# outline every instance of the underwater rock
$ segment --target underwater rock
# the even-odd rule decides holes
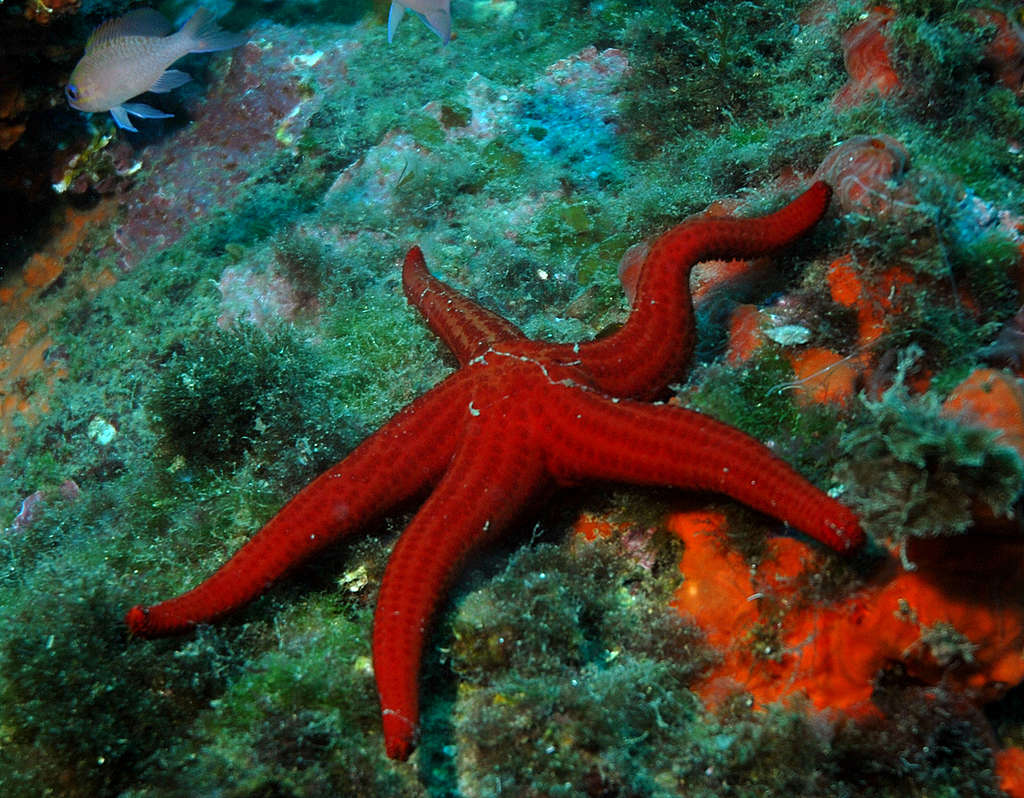
[[[999,787],[1011,798],[1024,798],[1024,749],[1017,747],[1011,747],[996,753],[996,771],[999,782]]]
[[[942,405],[943,414],[960,419],[964,423],[980,425],[998,432],[997,442],[1012,448],[1024,459],[1024,392],[1019,381],[1004,372],[993,369],[977,369],[955,387]]]
[[[741,689],[761,706],[803,695],[819,710],[866,716],[879,711],[870,703],[878,675],[897,666],[910,679],[927,684],[942,684],[977,704],[994,700],[1024,680],[1024,600],[1024,546],[1020,540],[957,537],[913,542],[911,555],[919,568],[906,572],[890,557],[861,590],[829,604],[808,594],[810,579],[822,563],[797,540],[773,538],[754,567],[723,543],[727,522],[720,513],[675,513],[668,525],[687,545],[680,566],[685,578],[674,600],[679,611],[696,621],[723,658],[695,689],[713,706]]]
[[[833,98],[832,105],[838,109],[846,109],[859,105],[873,96],[884,98],[896,92],[901,86],[899,79],[892,66],[885,30],[896,16],[895,10],[884,6],[875,6],[868,13],[867,17],[842,35],[842,43],[845,65],[850,79]]]
[[[228,71],[212,83],[205,97],[188,108],[192,123],[146,148],[146,176],[122,201],[123,221],[116,236],[126,267],[131,268],[156,247],[167,247],[182,237],[195,223],[236,200],[240,185],[252,176],[252,171],[296,137],[319,106],[321,96],[308,92],[307,85],[344,80],[347,60],[359,45],[347,40],[327,51],[316,50],[299,31],[265,23],[255,28],[248,44],[231,52]]]
[[[909,155],[905,147],[893,137],[885,135],[852,137],[833,148],[815,172],[815,178],[825,180],[833,187],[835,197],[844,213],[859,213],[877,217],[892,213],[900,203],[913,203],[912,198],[898,187],[908,166]]]
[[[1019,96],[1024,90],[1024,36],[1018,23],[1011,22],[1003,12],[989,9],[975,8],[966,12],[981,26],[994,28],[995,32],[985,49],[986,64],[992,71],[993,75],[998,82]]]
[[[806,404],[830,403],[843,406],[852,402],[862,371],[858,358],[845,357],[834,351],[820,347],[810,347],[787,353],[794,372],[794,398],[799,402]]]

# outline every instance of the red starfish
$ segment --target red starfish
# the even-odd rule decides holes
[[[808,482],[756,440],[705,415],[673,406],[649,404],[681,371],[691,353],[694,326],[688,282],[691,265],[708,258],[749,258],[777,250],[803,235],[822,217],[832,192],[819,181],[790,204],[772,215],[754,219],[702,218],[682,223],[656,241],[645,260],[629,320],[615,335],[585,344],[555,344],[529,340],[517,327],[466,298],[429,274],[419,247],[406,255],[403,271],[404,292],[458,358],[461,368],[401,411],[348,456],[301,491],[220,569],[190,592],[151,607],[132,607],[125,619],[132,632],[146,637],[172,634],[212,620],[249,602],[294,564],[429,489],[433,490],[394,547],[381,586],[374,624],[373,653],[387,754],[405,760],[415,745],[418,721],[418,671],[427,625],[447,585],[473,547],[505,530],[548,486],[600,480],[721,492],[786,523],[841,552],[849,551],[864,540],[856,515]]]

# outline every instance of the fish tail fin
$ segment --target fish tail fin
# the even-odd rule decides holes
[[[405,8],[398,2],[392,2],[389,10],[388,23],[388,29],[387,34],[389,43],[391,43],[395,32],[399,23],[404,16]]]
[[[190,17],[178,33],[189,42],[188,51],[193,53],[210,52],[234,48],[243,44],[248,40],[248,36],[242,33],[236,33],[224,31],[218,26],[210,11],[201,7]]]
[[[447,5],[427,10],[419,14],[430,30],[440,37],[444,45],[449,43],[451,35],[451,19]]]

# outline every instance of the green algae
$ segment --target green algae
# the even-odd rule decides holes
[[[928,180],[918,184],[920,203],[882,220],[848,219],[865,280],[885,284],[884,274],[896,263],[916,274],[916,284],[928,284],[927,292],[895,289],[893,303],[897,311],[886,316],[887,333],[881,344],[891,341],[902,348],[916,343],[922,350],[924,363],[934,370],[942,370],[946,364],[962,364],[972,359],[975,352],[993,337],[997,328],[1012,316],[1018,306],[1013,276],[1019,256],[1016,245],[1005,232],[978,222],[977,197],[958,197],[950,188]]]
[[[382,423],[404,405],[431,387],[447,373],[445,365],[437,358],[444,350],[402,298],[390,287],[383,290],[376,290],[350,303],[336,307],[325,319],[325,329],[330,338],[328,350],[335,361],[346,364],[340,375],[340,394],[346,406],[374,425]]]
[[[547,543],[514,555],[504,572],[460,601],[452,629],[451,660],[461,682],[454,716],[465,789],[471,795],[495,795],[499,785],[518,794],[571,795],[579,788],[571,774],[590,772],[607,788],[659,795],[660,771],[671,766],[667,753],[685,737],[699,707],[683,688],[708,664],[709,656],[696,631],[682,622],[666,603],[679,577],[672,567],[659,570],[652,583],[641,567],[615,552],[618,540],[579,545],[573,552]],[[502,764],[512,756],[518,765],[511,773]]]
[[[484,145],[481,151],[482,160],[490,179],[495,180],[503,178],[507,179],[520,178],[526,165],[526,159],[523,154],[501,138],[496,138]]]
[[[785,74],[794,45],[787,26],[801,5],[796,2],[748,3],[715,2],[675,4],[665,2],[653,4],[661,13],[654,24],[647,15],[636,18],[630,47],[635,54],[632,73],[625,83],[629,91],[625,112],[634,146],[641,158],[649,157],[674,139],[686,137],[696,130],[729,128],[738,119],[763,119],[783,115],[782,108],[787,89],[791,98],[808,94],[808,81],[802,79],[798,89],[793,84],[795,76]],[[817,89],[821,93],[829,87],[818,84]]]
[[[347,79],[322,88],[322,104],[301,138],[300,149],[306,153],[329,158],[337,169],[355,161],[360,153],[377,142],[402,119],[402,127],[408,125],[407,113],[437,99],[440,92],[451,93],[456,75],[468,76],[478,72],[498,84],[516,85],[568,53],[609,35],[609,22],[603,14],[566,15],[563,9],[549,10],[545,4],[520,4],[513,15],[495,24],[489,19],[459,18],[455,24],[460,46],[434,51],[436,36],[420,24],[403,23],[401,37],[381,58],[380,41],[357,50],[348,62]],[[445,104],[454,112],[441,118],[443,128],[464,125],[467,106],[464,98],[455,95]],[[436,143],[439,131],[418,113],[412,126]],[[380,37],[384,31],[383,25],[371,35]],[[495,50],[506,53],[508,57],[494,57]]]
[[[405,127],[419,145],[429,148],[439,147],[445,141],[445,130],[440,121],[421,113],[412,115],[405,123]]]
[[[939,13],[933,8],[924,13],[899,14],[887,28],[893,60],[899,67],[900,79],[905,88],[906,109],[921,122],[945,127],[946,134],[964,132],[973,121],[971,111],[977,108],[986,90],[982,64],[987,36],[984,30],[965,13],[963,4],[958,4],[962,10]],[[964,108],[972,110],[962,114]]]
[[[234,203],[228,208],[216,210],[200,225],[201,234],[195,243],[213,255],[220,254],[229,244],[239,244],[249,247],[272,236],[296,221],[301,216],[317,207],[324,191],[329,184],[323,163],[313,158],[299,158],[290,153],[284,153],[263,164],[239,189]]]
[[[23,587],[33,600],[19,602],[17,611],[5,616],[0,659],[3,669],[1,717],[4,740],[0,761],[5,794],[13,796],[63,795],[68,796],[114,795],[133,786],[152,765],[150,758],[169,738],[184,734],[211,698],[219,693],[231,673],[237,671],[241,659],[215,634],[183,645],[173,658],[155,657],[142,647],[132,645],[112,609],[127,600],[125,587],[106,587],[123,582],[114,570],[100,563],[89,564],[79,555],[75,568],[41,570]]]
[[[733,426],[738,426],[753,436],[763,438],[770,429],[792,429],[797,422],[798,413],[791,400],[780,388],[792,381],[792,370],[782,353],[777,351],[742,367],[732,368],[719,364],[710,367],[701,377],[693,394],[688,396],[693,407]]]
[[[295,795],[425,795],[411,771],[390,767],[383,750],[367,633],[373,612],[367,605],[339,610],[330,599],[311,600],[299,611],[286,611],[275,644],[248,661],[246,672],[225,691],[198,720],[199,737],[187,746],[195,751],[185,769],[173,777],[181,794],[209,794],[231,784],[231,795],[253,795],[271,792]]]
[[[725,702],[716,718],[701,717],[700,706],[685,688],[713,659],[694,630],[665,612],[662,599],[647,603],[677,582],[669,570],[642,577],[643,568],[613,552],[623,541],[620,537],[568,549],[545,544],[514,554],[504,571],[458,601],[452,625],[451,664],[461,681],[454,709],[461,796],[619,794],[654,796],[743,796],[753,789],[761,796],[873,794],[895,798],[913,792],[994,797],[995,787],[973,775],[991,768],[991,757],[978,719],[955,711],[955,698],[938,691],[922,703],[915,687],[885,686],[886,701],[914,701],[914,708],[892,725],[825,724],[798,702],[754,712],[742,693]]]
[[[913,355],[909,354],[903,362],[895,383],[877,400],[861,398],[864,418],[845,433],[840,445],[849,458],[840,468],[840,478],[847,484],[846,498],[857,511],[867,531],[876,537],[892,539],[903,546],[911,537],[931,537],[963,533],[973,522],[972,503],[981,502],[999,517],[1010,512],[1024,484],[1024,465],[1014,450],[998,443],[996,431],[968,424],[942,414],[934,392],[912,399],[902,381]]]
[[[293,445],[296,428],[305,427],[305,435],[316,435],[317,417],[330,415],[330,429],[334,431],[334,441],[318,441],[318,445],[338,451],[355,436],[345,429],[346,410],[333,406],[330,395],[335,389],[326,360],[286,326],[270,334],[250,325],[242,325],[232,330],[181,342],[167,358],[145,405],[169,453],[197,466],[227,466],[238,461],[244,452],[255,452],[265,460]]]
[[[330,284],[336,288],[342,284],[341,280],[331,278],[337,272],[353,271],[349,264],[341,263],[342,257],[339,247],[325,237],[303,229],[295,224],[275,236],[272,243],[275,259],[285,276],[305,294],[316,296]],[[350,288],[345,295],[354,293]]]

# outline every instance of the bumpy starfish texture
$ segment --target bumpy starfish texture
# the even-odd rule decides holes
[[[220,569],[193,590],[152,607],[132,607],[125,619],[132,632],[147,637],[173,634],[210,621],[247,603],[296,563],[430,489],[430,494],[394,547],[383,578],[374,622],[373,655],[386,749],[391,758],[406,759],[415,746],[418,724],[418,672],[427,626],[449,582],[474,547],[502,532],[549,487],[598,480],[719,492],[784,522],[842,553],[859,546],[864,538],[856,515],[807,481],[752,437],[698,412],[646,401],[659,396],[684,368],[693,347],[694,323],[688,281],[692,265],[709,258],[749,258],[776,251],[806,233],[823,215],[832,192],[820,181],[780,211],[757,219],[699,218],[679,225],[654,242],[644,264],[629,318],[619,332],[598,341],[557,345],[528,339],[514,324],[484,309],[429,274],[418,246],[404,258],[403,287],[409,300],[454,353],[462,367],[405,408],[340,462],[301,491]]]

